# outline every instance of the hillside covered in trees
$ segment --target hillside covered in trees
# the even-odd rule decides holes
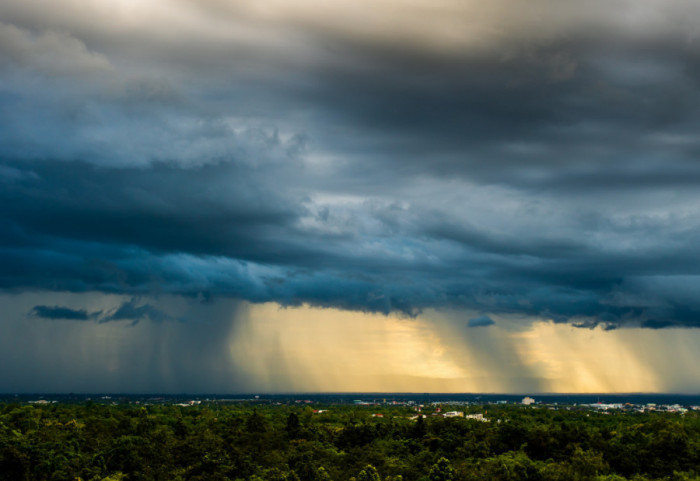
[[[311,407],[238,404],[183,407],[174,405],[112,405],[89,403],[71,404],[28,405],[0,403],[0,480],[146,480],[347,481],[437,481],[516,480],[541,481],[593,480],[597,481],[700,480],[700,420],[696,411],[682,415],[666,413],[598,413],[585,410],[503,406],[470,407],[467,412],[484,413],[486,422],[462,417],[446,418],[428,415],[424,420],[408,407],[328,406]]]

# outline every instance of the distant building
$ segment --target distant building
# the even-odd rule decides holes
[[[532,398],[530,397],[526,397],[522,399],[521,403],[524,405],[530,405],[535,403],[535,400]]]
[[[476,420],[482,422],[488,422],[489,420],[483,417],[485,416],[481,413],[477,413],[479,414],[470,414],[465,416],[466,419]]]
[[[449,411],[451,412],[446,412],[444,413],[444,417],[464,417],[464,412],[454,411]]]

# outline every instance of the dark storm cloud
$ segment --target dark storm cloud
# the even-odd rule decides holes
[[[700,286],[700,198],[699,194],[700,44],[694,24],[683,20],[698,8],[679,0],[653,16],[639,6],[639,25],[609,14],[614,7],[597,1],[574,12],[545,1],[535,2],[521,17],[509,11],[510,2],[497,2],[497,16],[479,11],[472,23],[466,21],[469,7],[456,4],[454,39],[426,26],[451,21],[430,11],[403,9],[378,32],[339,22],[309,7],[265,19],[247,8],[210,1],[181,17],[156,1],[124,32],[119,24],[100,30],[68,0],[65,13],[48,19],[30,5],[3,6],[0,123],[0,287],[9,290],[36,289],[107,292],[134,295],[162,293],[232,297],[257,302],[271,301],[413,315],[428,307],[465,307],[485,312],[542,316],[581,327],[636,325],[700,326],[700,302],[693,294]],[[139,303],[125,305],[104,319],[160,320],[156,309]],[[172,38],[147,20],[163,12],[193,35]],[[643,2],[654,13],[662,3]],[[537,11],[553,15],[544,25]]]
[[[154,322],[161,322],[175,320],[175,319],[163,311],[147,303],[141,303],[137,298],[133,298],[124,302],[117,307],[108,311],[88,311],[84,309],[75,309],[63,306],[52,306],[38,305],[33,307],[29,314],[43,319],[54,320],[91,321],[102,323],[116,321],[131,321],[133,326],[144,320],[148,320]]]
[[[0,280],[6,289],[34,288],[147,294],[161,292],[194,295],[231,296],[256,302],[275,301],[291,306],[306,302],[321,306],[384,312],[398,311],[410,315],[430,306],[458,306],[543,316],[587,327],[643,322],[653,315],[655,320],[680,325],[695,326],[698,303],[662,278],[652,282],[632,282],[636,278],[662,273],[673,274],[695,269],[699,256],[684,242],[667,253],[665,237],[639,252],[612,253],[575,237],[583,224],[577,221],[569,234],[564,227],[556,240],[528,232],[529,219],[511,225],[509,235],[487,232],[493,226],[471,227],[472,235],[447,234],[457,218],[454,213],[440,217],[417,207],[405,209],[390,205],[329,208],[321,214],[304,198],[265,186],[264,196],[249,195],[243,182],[263,186],[265,181],[234,161],[193,168],[158,164],[148,168],[106,168],[80,162],[56,164],[48,161],[8,163],[10,169],[29,169],[34,174],[7,182],[1,195],[3,222]],[[168,317],[151,306],[131,301],[100,317],[100,321],[149,319],[159,321]],[[617,234],[617,227],[611,226],[595,235]],[[698,284],[693,276],[685,278],[686,290]],[[625,242],[631,233],[622,231]],[[645,232],[637,226],[632,233]]]
[[[322,86],[329,91],[318,102],[351,118],[375,144],[389,168],[425,172],[441,175],[461,175],[471,179],[535,189],[592,190],[668,185],[688,187],[697,183],[698,171],[688,164],[700,151],[700,144],[693,134],[699,118],[698,80],[693,73],[698,60],[698,43],[687,44],[683,38],[661,41],[648,53],[649,46],[632,44],[610,51],[604,44],[625,42],[612,36],[596,43],[586,38],[572,38],[554,45],[532,46],[531,51],[517,52],[512,58],[496,59],[490,50],[477,56],[435,58],[414,57],[399,62],[389,51],[370,60],[378,68],[372,72],[340,71],[326,72]],[[365,144],[332,138],[345,148],[366,148]],[[559,64],[568,66],[564,77],[553,74]],[[669,154],[674,160],[669,166]]]
[[[37,317],[54,320],[69,320],[86,321],[94,318],[96,313],[88,313],[86,310],[82,309],[77,310],[61,306],[51,306],[37,305],[32,309],[31,314]]]
[[[483,315],[478,317],[471,319],[467,322],[467,326],[471,328],[476,327],[484,327],[494,325],[495,323],[488,315]]]
[[[659,329],[666,328],[674,326],[673,322],[667,321],[661,321],[650,319],[642,322],[641,325],[642,327],[654,329]]]

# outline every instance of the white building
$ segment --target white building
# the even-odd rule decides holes
[[[470,414],[465,416],[466,419],[470,419],[475,420],[482,422],[488,422],[488,419],[484,418],[484,415],[481,413],[477,413],[479,414]]]

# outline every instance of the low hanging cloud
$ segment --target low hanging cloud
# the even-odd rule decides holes
[[[31,315],[45,319],[56,320],[88,321],[98,316],[101,312],[90,313],[83,309],[74,309],[62,306],[51,306],[37,305],[31,310]]]
[[[700,44],[694,23],[697,1],[592,2],[575,7],[539,0],[522,9],[501,1],[490,8],[446,0],[436,9],[420,2],[406,6],[388,0],[375,7],[385,14],[375,23],[344,21],[365,16],[364,3],[342,6],[344,15],[309,0],[291,10],[284,2],[267,1],[270,10],[219,2],[154,2],[124,8],[62,0],[60,6],[25,2],[0,5],[3,62],[0,98],[0,288],[9,291],[99,292],[138,297],[157,294],[299,304],[413,316],[427,308],[444,307],[548,319],[585,327],[700,327],[700,254],[700,169],[696,162],[700,121]],[[176,317],[136,300],[97,317],[89,310],[38,305],[31,311],[35,317],[75,320],[164,320]],[[172,38],[173,24],[189,34]]]
[[[641,327],[655,329],[661,329],[665,328],[674,327],[673,323],[669,321],[661,321],[653,319],[649,319],[641,322]]]
[[[160,322],[173,320],[170,316],[161,310],[149,304],[141,304],[134,298],[129,301],[125,302],[112,312],[98,320],[102,323],[115,321],[130,320],[133,325],[143,320],[149,320],[153,322]]]
[[[478,327],[485,327],[490,326],[495,324],[495,320],[494,322],[488,315],[482,315],[471,319],[467,322],[467,326],[471,328]]]
[[[102,323],[117,321],[130,321],[132,326],[137,324],[142,321],[146,320],[158,323],[175,320],[174,318],[163,311],[150,304],[141,302],[136,297],[124,302],[117,307],[109,310],[88,311],[84,309],[76,309],[64,306],[52,306],[38,305],[33,307],[29,314],[34,317],[50,320],[91,321]]]

